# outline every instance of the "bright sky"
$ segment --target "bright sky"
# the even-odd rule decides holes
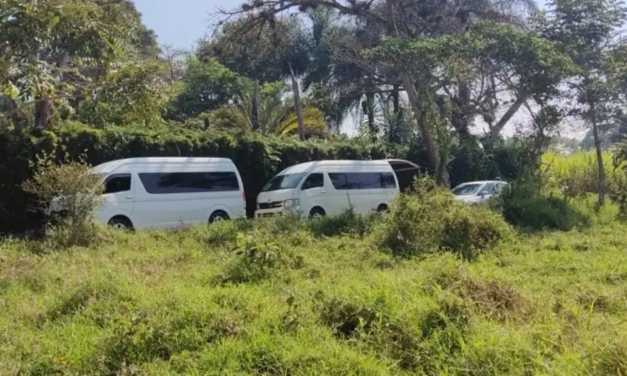
[[[206,34],[211,24],[208,19],[218,8],[231,9],[236,7],[244,2],[243,0],[134,0],[136,6],[143,16],[143,22],[157,33],[160,43],[171,45],[178,48],[189,49],[201,38]]]

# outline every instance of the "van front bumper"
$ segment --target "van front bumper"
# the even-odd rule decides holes
[[[266,218],[280,216],[284,214],[284,209],[282,208],[275,208],[271,209],[266,209],[262,210],[260,209],[256,211],[255,212],[255,218]]]
[[[258,209],[255,213],[255,218],[264,218],[280,216],[288,216],[297,218],[302,216],[301,212],[300,207],[287,208],[281,207],[282,208],[262,209]]]

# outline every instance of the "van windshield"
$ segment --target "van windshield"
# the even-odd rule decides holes
[[[457,196],[467,196],[474,195],[478,194],[479,190],[483,185],[484,184],[466,184],[456,188],[453,190],[453,194]]]
[[[274,191],[279,190],[289,189],[293,189],[297,187],[306,174],[304,173],[299,173],[297,174],[293,174],[279,175],[270,180],[262,190],[262,192]]]

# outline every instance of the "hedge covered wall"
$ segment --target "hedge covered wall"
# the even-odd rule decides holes
[[[426,159],[420,147],[411,146],[393,146],[342,137],[331,140],[310,140],[303,142],[293,138],[265,137],[250,133],[229,133],[212,130],[203,131],[180,128],[165,128],[159,131],[126,127],[110,127],[98,129],[79,123],[68,122],[37,135],[15,131],[6,130],[0,133],[0,233],[21,231],[35,227],[42,217],[29,210],[31,199],[21,189],[21,184],[33,174],[32,166],[38,155],[46,154],[55,156],[60,160],[66,155],[73,159],[85,158],[88,163],[94,165],[121,158],[156,156],[190,156],[223,157],[232,159],[237,166],[244,182],[247,199],[248,214],[252,215],[256,206],[256,197],[266,182],[281,170],[295,164],[313,160],[334,159],[351,159],[364,160],[390,158],[408,159],[424,167]],[[500,173],[499,161],[510,163],[508,157],[493,158],[498,154],[492,153],[488,157],[482,149],[469,152],[463,148],[456,148],[464,153],[453,158],[451,174],[453,185],[467,180],[493,178]],[[515,177],[519,171],[511,171],[499,175],[505,178]]]

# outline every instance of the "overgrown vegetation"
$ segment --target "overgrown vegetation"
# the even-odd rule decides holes
[[[459,206],[440,190],[419,189],[417,194],[400,200],[387,215],[360,216],[350,212],[316,221],[285,218],[223,222],[206,228],[193,228],[167,232],[109,233],[104,243],[60,250],[34,241],[6,239],[0,245],[0,371],[22,374],[288,374],[512,374],[610,375],[624,372],[625,325],[627,270],[624,251],[627,241],[622,224],[614,219],[618,211],[597,213],[590,209],[591,227],[564,232],[547,232],[535,235],[516,235],[499,216],[482,207]]]
[[[539,13],[532,2],[377,0],[257,0],[219,12],[217,29],[191,53],[158,44],[155,34],[144,25],[133,2],[126,0],[5,0],[0,2],[0,234],[34,229],[52,205],[66,213],[43,240],[0,238],[0,374],[48,375],[241,374],[264,375],[416,374],[437,375],[627,375],[627,269],[624,221],[627,216],[627,143],[619,143],[626,132],[627,49],[620,33],[627,18],[626,4],[612,0],[553,0]],[[117,233],[92,224],[100,186],[86,167],[115,159],[143,156],[208,156],[232,158],[241,173],[251,215],[259,189],[277,172],[296,163],[324,159],[408,159],[434,178],[421,178],[414,193],[399,197],[388,214],[358,215],[352,211],[320,219],[235,220],[206,227],[159,232]],[[464,182],[500,177],[512,184],[488,206],[468,206],[455,202],[445,188]],[[544,153],[549,148],[563,152],[559,136],[571,131],[571,120],[588,131],[582,145],[596,153]],[[349,118],[358,123],[356,135],[346,136]],[[32,201],[40,204],[35,216],[26,211]],[[516,115],[525,110],[531,115],[522,125]],[[502,135],[515,127],[519,131],[512,140]]]
[[[90,172],[90,166],[83,163],[73,162],[62,164],[57,164],[49,158],[39,159],[35,169],[34,176],[23,184],[23,190],[34,197],[36,203],[30,209],[39,212],[43,212],[46,216],[46,230],[50,236],[50,245],[66,248],[74,246],[87,246],[98,243],[102,236],[101,224],[96,223],[95,212],[103,202],[102,194],[103,192],[102,177]]]
[[[473,207],[454,201],[452,194],[435,187],[430,190],[418,189],[419,195],[404,195],[397,199],[390,215],[385,217],[381,226],[377,229],[376,242],[379,247],[387,250],[395,256],[403,257],[426,256],[433,252],[448,251],[459,255],[464,259],[473,260],[481,253],[489,250],[502,240],[508,237],[510,230],[506,222],[487,207],[483,206]]]

